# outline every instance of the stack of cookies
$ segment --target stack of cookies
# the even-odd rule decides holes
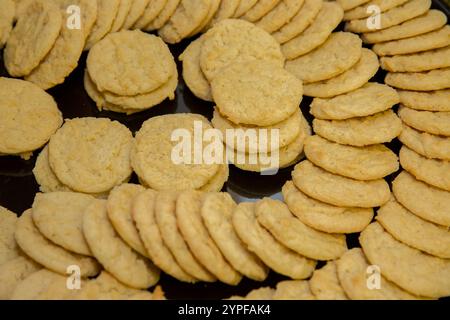
[[[153,107],[159,104],[167,98],[173,100],[178,82],[178,73],[174,59],[168,47],[159,37],[136,30],[132,31],[123,31],[110,34],[93,46],[88,55],[84,81],[85,88],[90,97],[95,101],[99,110],[105,110],[130,114],[142,111]]]

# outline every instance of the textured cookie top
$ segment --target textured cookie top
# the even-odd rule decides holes
[[[0,264],[2,264],[17,257],[19,253],[18,247],[14,238],[14,234],[17,220],[16,214],[1,206],[0,207]]]
[[[13,26],[13,21],[15,14],[15,2],[12,0],[2,0],[4,1],[0,1],[0,49],[5,44],[8,38]]]
[[[168,81],[172,74],[173,70],[172,68],[173,58],[167,45],[163,42],[161,38],[136,30],[134,31],[123,31],[118,33],[110,34],[92,48],[87,59],[87,65],[90,76],[97,86],[99,91],[108,91],[120,95],[128,96],[148,93],[156,89]]]
[[[132,173],[129,156],[133,140],[132,134],[126,127],[115,121],[98,118],[78,118],[66,121],[61,129],[52,136],[49,146],[49,159],[51,167],[60,181],[74,190],[87,193],[99,193],[107,191],[126,180]]]
[[[343,289],[338,279],[336,261],[330,261],[320,269],[316,269],[313,274],[310,280],[310,285],[312,293],[320,300],[347,300],[349,299]]]
[[[284,58],[281,52],[280,46],[274,38],[265,31],[248,22],[241,20],[230,19],[219,22],[216,26],[206,33],[205,39],[200,58],[201,67],[207,78],[210,82],[224,68],[235,64],[239,62],[254,60],[272,62],[282,67],[284,64]]]
[[[45,144],[53,133],[62,125],[62,116],[55,102],[51,96],[35,85],[25,81],[7,78],[0,78],[0,153],[9,154],[17,154],[34,150],[39,148]]]
[[[224,70],[213,80],[212,85],[213,97],[221,113],[234,123],[264,126],[268,126],[285,120],[297,110],[302,98],[303,87],[301,81],[281,67],[276,64],[270,63],[262,63],[258,60],[244,63],[235,64]]]
[[[400,118],[407,124],[415,129],[437,135],[450,136],[450,112],[442,112],[420,111],[401,106],[398,112]]]

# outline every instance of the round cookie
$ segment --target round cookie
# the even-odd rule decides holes
[[[8,39],[13,26],[14,19],[15,15],[16,6],[14,0],[1,0],[0,3],[0,48],[2,48],[6,43]]]
[[[405,106],[409,108],[417,110],[434,111],[439,111],[446,112],[450,111],[450,89],[445,89],[447,90],[442,90],[426,92],[409,91],[399,90],[396,91],[399,93],[401,103]]]
[[[323,0],[305,0],[302,6],[296,15],[287,23],[278,30],[271,34],[278,42],[282,44],[294,38],[303,32],[315,19],[322,8]]]
[[[399,96],[396,90],[388,86],[374,82],[369,82],[360,88],[350,92],[329,99],[315,98],[313,100],[310,107],[310,113],[316,118],[324,120],[344,120],[352,118],[369,116],[389,109],[400,102]]]
[[[39,190],[45,193],[61,191],[71,191],[69,187],[66,186],[61,183],[53,172],[50,166],[49,162],[48,149],[48,144],[39,154],[37,158],[33,172],[34,176],[36,180],[39,185]]]
[[[179,193],[161,192],[156,195],[155,209],[155,218],[164,243],[169,249],[177,262],[184,271],[201,281],[208,282],[213,282],[217,280],[209,271],[198,262],[191,252],[178,227],[176,215],[176,203]]]
[[[374,5],[378,7],[381,13],[385,12],[395,7],[400,6],[409,0],[373,0],[362,5],[350,10],[346,10],[344,17],[344,21],[366,18],[372,15],[372,11],[368,10],[369,7]]]
[[[333,206],[311,198],[296,188],[292,181],[289,181],[283,186],[282,191],[284,200],[293,214],[305,224],[317,230],[329,233],[354,233],[362,231],[372,220],[374,211],[370,208],[350,208]]]
[[[324,202],[338,206],[367,208],[381,206],[389,200],[390,194],[390,190],[387,182],[382,179],[369,181],[360,181],[336,175],[328,172],[320,168],[315,166],[310,161],[304,161],[296,166],[292,174],[293,180],[296,186],[303,192],[311,197]]]
[[[171,137],[174,130],[183,129],[183,133],[189,132],[192,138],[195,124],[201,124],[203,131],[212,128],[208,121],[203,117],[199,115],[189,114],[175,114],[155,117],[146,121],[136,135],[135,143],[131,153],[131,159],[133,168],[140,178],[150,187],[156,190],[168,190],[173,191],[177,190],[196,189],[200,188],[206,184],[219,170],[219,165],[215,164],[185,164],[187,163],[176,164],[172,159],[172,153],[173,149],[178,143],[171,141]],[[193,142],[189,140],[189,148]],[[196,160],[191,157],[192,163]]]
[[[450,138],[431,134],[424,132],[418,131],[407,125],[403,123],[403,128],[402,132],[398,138],[405,145],[412,150],[425,157],[430,158],[434,158],[443,160],[450,161]]]
[[[288,60],[292,60],[313,50],[325,42],[335,28],[338,26],[342,19],[343,15],[343,10],[336,2],[324,2],[320,11],[315,19],[308,28],[296,37],[282,45],[281,49],[284,55]]]
[[[20,16],[14,28],[11,33],[4,51],[4,64],[10,75],[14,77],[22,77],[28,75],[45,57],[52,48],[60,32],[62,24],[62,16],[57,6],[52,1],[39,0],[29,3],[24,12]]]
[[[270,33],[272,33],[278,30],[291,20],[299,11],[302,6],[303,6],[304,0],[281,0],[276,6],[258,21],[254,24],[261,28]]]
[[[276,290],[273,296],[273,300],[316,300],[316,298],[311,291],[309,281],[303,280],[287,280],[277,283]]]
[[[261,19],[262,18],[272,10],[282,0],[259,0],[256,4],[245,13],[241,18],[246,20],[250,22],[255,22]]]
[[[148,4],[143,13],[135,23],[133,26],[133,29],[143,29],[153,21],[159,14],[163,9],[167,3],[167,0],[151,0]]]
[[[111,30],[114,21],[117,15],[121,0],[97,0],[97,11],[98,9],[97,19],[89,35],[86,39],[85,50],[90,50],[93,46],[107,35]]]
[[[45,194],[38,193],[33,201],[32,214],[33,222],[42,234],[48,239],[54,243],[72,252],[89,256],[93,256],[84,237],[82,229],[82,222],[85,209],[94,201],[94,197],[88,195],[70,192],[54,192]]]
[[[26,210],[18,220],[15,235],[15,239],[22,250],[32,259],[49,269],[62,275],[66,275],[67,269],[69,266],[76,265],[80,267],[81,276],[84,277],[95,276],[99,271],[99,265],[95,260],[89,257],[71,253],[47,240],[39,231],[33,223],[32,214],[31,210]]]
[[[111,33],[121,30],[125,22],[125,21],[133,3],[133,0],[121,0],[119,6],[117,14],[113,22],[111,29]]]
[[[206,194],[195,191],[186,191],[180,194],[177,200],[176,207],[177,224],[192,253],[198,260],[205,267],[215,276],[221,281],[230,285],[236,285],[242,280],[242,275],[233,268],[226,260],[219,249],[219,247],[215,244],[201,218],[201,206]]]
[[[161,11],[157,16],[157,17],[150,22],[146,27],[145,25],[145,30],[148,31],[156,30],[161,28],[166,24],[174,13],[181,1],[182,0],[168,0],[167,2]]]
[[[446,68],[433,70],[425,72],[411,73],[388,73],[385,79],[386,84],[398,88],[407,90],[428,91],[444,89],[450,88],[450,67]]]
[[[311,52],[293,60],[286,61],[285,69],[292,73],[305,83],[315,82],[329,79],[338,75],[349,69],[357,63],[361,57],[362,51],[362,42],[357,35],[345,32],[337,32],[331,34],[329,38],[320,46]]]
[[[245,14],[256,4],[258,0],[240,0],[240,2],[233,16],[235,18],[239,18]]]
[[[139,234],[146,249],[153,262],[157,266],[163,271],[178,280],[185,282],[192,283],[196,282],[195,278],[185,272],[176,262],[172,254],[164,243],[157,225],[155,215],[155,205],[157,193],[152,190],[147,190],[137,195],[133,202],[132,216]]]
[[[11,154],[16,155],[36,150],[44,145],[62,124],[62,115],[57,105],[52,97],[40,88],[32,83],[21,80],[8,78],[0,78],[0,114],[2,115],[0,119],[0,154]]]
[[[150,1],[151,0],[132,0],[132,5],[122,27],[122,31],[123,30],[133,29],[133,26],[140,17],[141,17]]]
[[[402,171],[393,182],[393,192],[397,201],[410,211],[419,217],[431,222],[441,225],[447,228],[450,226],[450,192],[437,188],[415,179],[412,175],[405,171]],[[423,201],[416,201],[419,197]]]
[[[16,214],[1,206],[0,207],[0,265],[5,263],[18,257],[19,255],[19,248],[17,245],[14,235],[16,227],[17,219],[18,219]]]
[[[275,64],[269,63],[262,64],[259,60],[243,63],[235,64],[222,71],[221,74],[215,77],[211,84],[213,97],[221,114],[225,116],[231,121],[237,124],[245,124],[263,126],[269,126],[280,122],[286,119],[296,111],[302,99],[302,82],[284,69]]]
[[[107,203],[107,210],[110,221],[116,231],[127,244],[142,255],[148,257],[148,253],[140,237],[132,216],[132,210],[134,203],[134,201],[139,194],[145,191],[145,188],[139,185],[131,184],[124,184],[114,188],[109,195]]]
[[[335,1],[339,4],[340,4],[344,11],[348,11],[352,9],[360,6],[370,1],[368,0],[339,0]]]
[[[195,28],[199,27],[206,18],[209,12],[210,6],[210,0],[181,0],[175,11],[169,20],[158,32],[159,36],[164,39],[165,42],[173,44],[178,42],[187,37],[193,32]]]
[[[378,265],[382,271],[383,276],[409,292],[419,296],[437,298],[450,295],[450,260],[431,256],[416,249],[410,247],[396,240],[377,223],[373,223],[362,232],[359,238],[361,244],[364,252],[371,264]]]
[[[355,248],[348,251],[336,262],[339,280],[346,294],[353,300],[405,300],[418,299],[414,296],[405,291],[393,283],[380,276],[380,288],[372,290],[368,288],[368,272],[369,264],[360,248]]]
[[[377,73],[379,66],[378,58],[373,51],[363,48],[361,58],[353,67],[333,78],[326,80],[312,83],[304,85],[304,94],[308,96],[324,98],[329,98],[355,90],[361,87],[365,84]]]
[[[264,281],[268,274],[268,269],[257,256],[250,252],[238,237],[232,225],[232,219],[233,213],[236,207],[236,204],[228,193],[212,193],[205,196],[201,207],[201,215],[204,223],[211,237],[224,256],[235,269],[245,276],[256,281]]]
[[[316,269],[313,274],[310,280],[310,285],[312,293],[316,296],[318,300],[349,300],[340,283],[338,279],[336,261],[330,261],[320,269]]]
[[[423,15],[410,20],[406,21],[399,25],[394,26],[378,31],[365,33],[361,37],[365,43],[377,43],[401,39],[417,36],[436,30],[442,27],[446,24],[447,18],[443,12],[438,10],[430,10]]]
[[[416,129],[433,134],[438,135],[449,137],[450,135],[450,112],[442,112],[420,111],[401,106],[399,109],[398,114],[402,121],[408,125]]]
[[[52,136],[49,146],[49,160],[52,169],[60,181],[74,190],[87,193],[102,193],[127,180],[132,173],[129,156],[133,141],[131,132],[124,126],[117,122],[108,119],[90,118],[78,118],[71,120],[67,120],[63,127]]]
[[[345,235],[334,235],[317,231],[304,224],[298,219],[293,216],[286,205],[280,201],[269,199],[264,199],[256,204],[255,212],[258,222],[267,230],[283,245],[297,253],[311,259],[322,260],[333,260],[338,258],[347,250],[346,239]]]
[[[323,120],[315,119],[313,122],[313,128],[315,133],[329,140],[342,144],[357,146],[364,146],[389,142],[398,137],[402,130],[402,122],[392,110],[389,110],[367,117],[354,118],[345,120]]]
[[[199,191],[210,192],[220,192],[223,188],[229,177],[229,168],[228,163],[224,163],[226,164],[221,164],[218,171],[215,176],[209,180],[206,184],[199,189]]]
[[[117,234],[109,221],[107,213],[106,201],[102,200],[96,200],[86,209],[83,221],[83,229],[85,237],[94,255],[108,272],[125,284],[131,287],[141,289],[145,289],[157,283],[159,279],[159,271],[152,265],[150,261],[140,255],[129,247]]]
[[[201,68],[205,75],[210,82],[226,68],[242,62],[246,62],[254,60],[274,63],[280,67],[284,67],[284,58],[279,45],[273,37],[263,30],[246,21],[233,19],[228,19],[218,23],[210,30],[206,34],[201,52],[200,61]]]
[[[382,144],[363,147],[357,147],[338,144],[327,140],[316,135],[307,138],[305,142],[304,152],[309,161],[318,166],[332,173],[358,180],[373,180],[383,178],[399,170],[399,164],[397,155],[388,148]]]
[[[20,256],[5,263],[0,264],[0,281],[2,285],[0,287],[0,300],[9,300],[18,284],[34,272],[38,271],[41,267],[36,263],[32,260],[24,256]]]
[[[87,67],[90,76],[100,92],[107,91],[114,94],[126,96],[131,96],[149,93],[155,90],[168,81],[173,74],[173,57],[168,47],[159,37],[144,33],[138,30],[132,31],[123,31],[109,35],[94,46],[90,52],[87,59]],[[136,61],[131,67],[129,61]]]
[[[404,145],[400,151],[400,163],[404,169],[416,177],[416,179],[420,180],[438,188],[450,191],[450,162],[436,159],[428,159],[420,155],[406,147]]]
[[[266,230],[258,223],[256,216],[254,203],[240,203],[235,210],[233,214],[232,221],[236,232],[241,240],[247,245],[248,249],[255,253],[265,264],[275,271],[293,279],[304,279],[309,277],[315,268],[316,262],[306,258],[292,251],[281,244]]]
[[[450,231],[445,227],[437,225],[422,219],[410,212],[393,199],[380,208],[377,213],[376,220],[395,238],[405,244],[434,256],[446,259],[450,258]]]

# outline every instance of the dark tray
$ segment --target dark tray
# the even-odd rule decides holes
[[[188,112],[202,114],[211,120],[214,104],[203,101],[195,97],[186,86],[181,75],[181,64],[178,62],[179,82],[174,101],[165,101],[161,104],[147,111],[128,116],[110,112],[99,112],[94,103],[85,92],[83,84],[83,76],[87,54],[83,54],[77,68],[64,83],[48,91],[55,99],[65,119],[80,117],[106,117],[121,122],[134,132],[138,131],[144,121],[157,115]],[[0,204],[18,214],[31,207],[35,194],[39,191],[39,187],[33,176],[32,170],[40,150],[37,150],[31,159],[26,161],[17,157],[0,157]],[[238,286],[234,287],[220,283],[206,284],[202,283],[193,285],[180,282],[162,273],[160,283],[168,299],[221,299],[236,295],[246,295],[250,290],[266,286],[273,287],[279,282],[287,278],[272,271],[265,282],[257,282],[244,278]],[[230,170],[230,177],[223,190],[229,192],[237,202],[252,201],[266,197],[282,200],[281,189],[285,182],[291,179],[292,167],[280,170],[275,176],[263,176],[259,174],[243,171],[231,165]],[[188,39],[176,45],[169,46],[176,60],[193,39]],[[312,100],[308,97],[304,97],[300,107],[303,113],[310,123],[313,119],[309,112],[309,106]],[[351,234],[346,236],[349,248],[359,247],[358,234]],[[443,1],[433,0],[433,8],[444,11],[449,18],[450,11]],[[0,76],[9,77],[3,65],[3,52],[0,50]],[[371,81],[384,82],[385,72],[380,69]],[[401,145],[397,139],[388,145],[397,154]],[[398,172],[386,178],[390,184]],[[130,182],[138,183],[135,174]],[[336,29],[343,30],[343,23]],[[318,268],[322,267],[323,262],[318,264]]]

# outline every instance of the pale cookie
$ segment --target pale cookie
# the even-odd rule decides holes
[[[233,19],[227,19],[217,24],[210,30],[205,35],[200,57],[200,66],[206,77],[210,82],[226,68],[231,67],[239,63],[255,60],[266,63],[272,62],[280,67],[284,66],[284,58],[279,45],[275,39],[263,30],[246,21]]]
[[[311,291],[318,300],[349,300],[339,281],[337,271],[336,261],[330,261],[320,269],[316,269],[311,277],[310,282]]]
[[[406,55],[402,55],[390,57],[383,57],[380,59],[381,67],[385,70],[393,72],[418,72],[425,71],[442,68],[450,67],[450,46],[448,46],[443,48],[419,53]]]
[[[436,49],[444,47],[450,45],[450,26],[447,25],[442,28],[438,30],[412,37],[404,39],[397,40],[380,43],[375,44],[372,48],[378,56],[388,56],[406,54],[414,53]]]
[[[15,239],[22,250],[31,258],[40,264],[55,272],[65,275],[69,266],[76,265],[80,267],[81,277],[87,277],[97,275],[100,268],[95,260],[86,256],[82,256],[74,253],[71,253],[47,240],[39,231],[33,223],[31,210],[26,210],[18,220],[15,235]]]
[[[44,193],[62,191],[71,191],[70,188],[61,183],[56,176],[52,170],[49,163],[48,148],[48,144],[39,154],[37,158],[33,172],[34,176],[36,180],[39,185],[39,190]]]
[[[174,59],[169,49],[162,39],[156,36],[144,33],[138,30],[132,31],[123,31],[109,35],[93,47],[88,56],[87,61],[87,67],[90,76],[100,92],[105,91],[118,95],[129,96],[145,94],[157,89],[162,85],[167,82],[172,75],[172,67]],[[130,66],[129,61],[136,61]]]
[[[372,283],[368,277],[372,274],[368,272],[369,264],[360,248],[354,248],[346,253],[336,262],[339,280],[347,296],[353,300],[407,300],[416,299],[418,298],[410,294],[380,275],[380,288],[371,289],[368,285]],[[381,273],[385,270],[381,269]]]
[[[145,289],[157,283],[159,279],[159,272],[150,261],[140,255],[129,247],[118,235],[109,221],[107,213],[106,201],[102,200],[96,200],[86,209],[83,221],[83,229],[85,237],[94,255],[106,270],[123,283],[134,288]]]
[[[363,147],[357,147],[338,144],[322,138],[317,135],[306,138],[304,152],[310,162],[332,173],[358,180],[373,180],[383,178],[399,170],[399,164],[397,155],[384,145],[380,144]]]
[[[231,266],[224,257],[216,244],[209,234],[207,229],[202,220],[201,213],[201,208],[203,200],[206,194],[195,191],[186,191],[180,194],[177,200],[176,209],[177,223],[179,228],[191,251],[201,264],[206,267],[209,271],[221,281],[230,285],[236,285],[242,280],[242,275]]]
[[[203,116],[191,114],[177,114],[154,117],[146,121],[136,135],[135,143],[131,155],[131,159],[133,168],[140,178],[150,187],[156,190],[168,190],[173,191],[177,190],[198,189],[205,185],[219,171],[219,165],[215,164],[194,164],[194,150],[190,150],[190,154],[184,155],[191,157],[192,162],[186,163],[182,159],[176,159],[172,160],[172,154],[173,148],[179,145],[179,141],[172,141],[171,137],[174,130],[181,129],[187,130],[192,137],[194,131],[194,127],[201,128],[201,132],[213,128]],[[189,139],[189,148],[192,149],[192,141]],[[182,162],[177,164],[179,160]]]
[[[237,125],[222,116],[216,107],[212,121],[213,126],[221,132],[224,138],[224,142],[235,150],[240,152],[255,153],[267,151],[274,151],[275,148],[278,149],[286,146],[293,142],[304,129],[303,127],[307,123],[300,111],[297,111],[291,116],[285,120],[275,125],[264,127],[244,125]],[[272,142],[271,135],[278,131],[278,143]],[[244,140],[247,135],[253,137],[255,141],[248,142]],[[237,131],[230,131],[232,130],[243,130],[243,137],[239,138]],[[233,133],[232,137],[228,139],[227,134]],[[263,143],[263,139],[267,136],[267,143]]]
[[[315,119],[313,122],[313,126],[315,133],[329,140],[342,144],[346,144],[356,146],[365,146],[389,142],[400,135],[402,128],[402,122],[392,110],[378,113],[374,115],[366,117],[355,118],[344,120],[323,120]]]
[[[248,250],[244,244],[238,237],[232,225],[232,219],[233,213],[236,207],[236,204],[228,193],[212,193],[205,196],[201,209],[201,214],[203,221],[210,235],[224,256],[235,269],[245,276],[256,281],[264,281],[268,274],[268,269],[257,256]]]
[[[303,32],[315,19],[322,8],[323,0],[305,0],[302,6],[296,15],[287,23],[278,30],[271,35],[278,41],[278,42],[282,44],[294,38]]]
[[[41,267],[36,263],[32,260],[24,256],[20,256],[5,263],[0,264],[0,283],[2,284],[0,287],[0,300],[9,300],[18,284],[34,272],[38,271]]]
[[[377,73],[379,66],[378,58],[374,52],[368,49],[363,48],[361,58],[353,67],[333,78],[326,80],[312,83],[304,85],[304,94],[308,96],[324,98],[329,98],[355,90],[361,87],[365,84]]]
[[[324,202],[338,206],[367,208],[380,206],[387,202],[390,196],[390,190],[387,182],[382,179],[367,181],[360,181],[336,175],[328,172],[320,168],[315,166],[310,162],[306,160],[296,166],[292,174],[294,184],[303,192],[313,198]]]
[[[409,0],[373,0],[362,5],[346,11],[343,19],[344,21],[351,20],[366,18],[374,14],[374,12],[368,9],[369,7],[374,5],[378,7],[381,13],[389,10],[395,7],[399,6],[408,1]]]
[[[152,190],[147,190],[137,195],[133,202],[132,215],[141,239],[153,263],[166,273],[181,281],[191,283],[196,282],[196,279],[185,272],[176,262],[172,254],[164,243],[160,233],[156,222],[155,213],[156,192]]]
[[[325,42],[335,28],[338,26],[342,19],[343,15],[343,10],[336,2],[324,2],[320,11],[315,19],[308,28],[296,37],[285,43],[280,47],[286,59],[291,60],[307,53],[313,50]]]
[[[442,112],[420,111],[401,106],[398,112],[399,117],[408,125],[416,129],[433,134],[438,135],[449,137],[450,135],[450,112]]]
[[[100,193],[105,192],[127,180],[132,173],[129,156],[133,141],[132,133],[124,126],[118,122],[107,119],[89,118],[78,118],[71,120],[67,120],[63,127],[52,136],[49,145],[49,160],[52,169],[60,181],[74,190],[87,193]]]
[[[191,34],[195,28],[199,27],[206,18],[208,14],[210,6],[210,1],[206,0],[181,0],[172,16],[169,20],[158,32],[159,36],[163,38],[165,42],[172,43],[177,43]]]
[[[235,15],[237,9],[241,2],[241,0],[230,0],[228,1],[222,1],[221,0],[219,9],[218,9],[208,27],[213,25],[223,20],[231,18]]]
[[[393,192],[398,202],[399,202],[406,208],[416,215],[424,219],[448,228],[450,227],[450,192],[437,188],[415,179],[412,175],[405,171],[403,171],[393,182]],[[417,201],[417,199],[421,199],[421,201]]]
[[[446,259],[450,259],[450,231],[445,227],[437,225],[422,219],[409,211],[393,199],[380,208],[377,213],[376,220],[395,238],[405,244],[434,256]]]
[[[145,28],[146,31],[150,31],[159,29],[163,27],[169,20],[174,13],[181,1],[182,0],[168,0],[167,2],[161,11],[156,18],[151,21]]]
[[[263,64],[259,61],[245,62],[247,63],[234,64],[215,77],[211,85],[214,99],[220,112],[231,121],[237,124],[245,124],[263,126],[268,126],[273,125],[282,121],[294,114],[302,100],[303,87],[301,81],[283,68],[273,63],[265,63]]]
[[[208,13],[203,21],[188,35],[189,37],[194,36],[199,33],[207,30],[209,25],[212,21],[221,4],[222,0],[210,0],[209,8]]]
[[[148,25],[160,14],[167,3],[167,0],[151,0],[150,2],[145,9],[143,13],[135,23],[133,26],[133,29],[145,29],[147,25]]]
[[[339,75],[352,67],[358,62],[361,57],[362,51],[362,43],[358,36],[354,34],[345,32],[337,32],[332,34],[323,44],[313,51],[296,59],[287,61],[285,66],[287,70],[295,75],[305,83],[315,82],[329,79]]]
[[[178,197],[178,193],[161,192],[156,195],[155,212],[155,216],[158,227],[165,245],[168,247],[177,262],[183,270],[200,281],[213,282],[218,280],[198,262],[191,252],[180,231],[177,224],[176,211],[176,202]]]
[[[115,18],[116,18],[121,0],[97,0],[97,11],[98,9],[97,19],[86,41],[85,48],[83,49],[87,50],[91,49],[94,45],[102,39],[110,32]]]
[[[235,18],[239,18],[243,15],[247,13],[257,2],[259,0],[240,0],[240,2],[233,16]]]
[[[232,221],[236,232],[242,241],[246,244],[248,249],[256,254],[265,264],[276,272],[295,279],[304,279],[309,277],[315,268],[316,262],[306,258],[285,247],[280,243],[266,230],[258,223],[255,213],[256,204],[252,203],[240,203],[234,211]]]
[[[360,6],[370,1],[368,0],[339,0],[335,1],[339,4],[340,4],[344,11],[348,11],[352,9]]]
[[[385,83],[396,88],[407,90],[428,91],[444,89],[450,88],[450,67],[446,68],[433,70],[425,72],[411,73],[388,73],[385,79]]]
[[[359,239],[365,254],[372,265],[373,264],[379,266],[383,276],[409,292],[419,296],[437,298],[450,295],[450,260],[437,258],[410,247],[396,240],[377,223],[373,223],[362,232]]]
[[[110,221],[116,231],[125,242],[132,248],[144,256],[148,256],[148,253],[143,244],[133,219],[132,214],[133,202],[139,194],[145,191],[145,188],[139,185],[131,184],[124,184],[114,188],[109,195],[107,203],[107,210]]]
[[[283,0],[259,0],[253,7],[249,9],[241,19],[244,19],[251,22],[255,22],[259,20],[269,13],[272,9],[276,7],[278,3]]]
[[[374,29],[372,25],[367,22],[367,19],[362,19],[354,20],[347,22],[345,26],[345,30],[357,33],[372,32],[380,29],[384,29],[401,24],[401,23],[417,17],[421,15],[426,13],[429,9],[431,5],[431,0],[411,0],[405,3],[380,14],[379,29],[377,28]]]
[[[385,85],[374,82],[370,82],[358,89],[345,94],[334,97],[329,99],[315,98],[310,106],[310,113],[316,118],[324,120],[344,120],[352,118],[369,116],[389,109],[400,102],[399,96],[395,89]]]
[[[279,201],[266,198],[257,203],[255,209],[258,222],[272,234],[279,242],[295,252],[308,258],[319,260],[333,260],[339,258],[347,249],[346,240],[345,235],[337,235],[320,232],[313,229],[303,223],[298,219],[293,216],[286,205]]]
[[[123,30],[133,29],[133,26],[139,18],[143,15],[144,11],[149,3],[151,1],[149,0],[132,0],[132,5],[124,23],[122,29]]]
[[[133,0],[121,0],[119,6],[117,14],[113,22],[110,33],[115,32],[116,32],[122,29],[123,26],[133,3]]]
[[[190,43],[183,53],[179,56],[179,60],[183,62],[183,78],[186,84],[193,94],[197,97],[203,100],[209,101],[213,101],[211,89],[210,85],[203,72],[200,67],[200,57],[201,51],[203,44],[204,38],[200,36],[200,38]]]
[[[401,39],[417,36],[436,30],[442,27],[446,24],[447,18],[443,12],[438,10],[430,10],[423,15],[410,20],[406,21],[399,25],[390,27],[385,29],[373,32],[365,33],[361,36],[363,41],[366,43],[377,43]]]
[[[396,91],[399,93],[401,103],[405,106],[409,108],[417,110],[450,112],[450,89],[445,89],[447,90],[442,90],[426,92],[409,91],[399,90]]]
[[[270,33],[272,33],[278,30],[291,20],[299,11],[302,6],[303,6],[304,0],[281,0],[275,7],[259,20],[254,24]]]
[[[225,163],[220,165],[219,169],[215,176],[214,176],[203,186],[199,189],[199,191],[210,192],[220,192],[223,188],[225,184],[228,180],[230,172],[229,173],[229,168],[228,163]]]
[[[370,208],[350,208],[333,206],[311,198],[296,188],[292,181],[288,181],[282,188],[283,196],[284,200],[293,214],[305,224],[315,229],[329,233],[354,233],[362,231],[372,220],[374,211]]]
[[[57,6],[52,1],[37,0],[32,2],[26,7],[26,11],[21,14],[15,26],[10,35],[4,51],[4,62],[9,74],[14,77],[22,77],[28,75],[45,57],[52,48],[60,32],[62,24],[62,16]]]
[[[16,214],[1,206],[0,207],[0,265],[14,259],[19,256],[19,248],[17,245],[14,235],[16,227],[17,220],[17,216]]]
[[[0,119],[0,154],[10,154],[17,155],[28,152],[31,152],[43,146],[62,124],[62,115],[57,105],[52,97],[37,86],[31,83],[17,79],[5,78],[0,78],[0,114],[2,115]]]
[[[415,152],[404,146],[400,151],[400,162],[403,168],[414,176],[419,180],[427,183],[435,187],[449,191],[450,191],[450,162],[443,160],[425,158]]]
[[[33,222],[42,234],[48,239],[54,243],[72,252],[89,256],[93,256],[84,237],[82,229],[82,223],[85,209],[94,201],[94,197],[83,194],[68,192],[55,192],[46,194],[38,193],[33,201],[32,214]]]
[[[412,150],[423,156],[429,158],[433,158],[450,161],[450,137],[445,137],[431,134],[424,132],[418,131],[407,125],[403,123],[403,128],[402,132],[398,138],[405,145]]]
[[[15,7],[16,5],[14,0],[1,0],[0,3],[0,49],[4,46],[7,41],[12,30],[15,14]]]
[[[277,284],[275,292],[273,296],[273,300],[316,300],[316,298],[312,292],[310,287],[310,283],[305,280],[285,280],[287,281],[282,281]]]

